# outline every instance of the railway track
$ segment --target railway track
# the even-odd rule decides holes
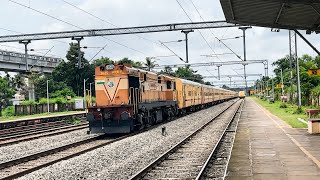
[[[242,105],[243,101],[240,100],[220,113],[210,121],[192,133],[174,146],[140,171],[131,177],[130,179],[177,179],[199,179],[203,177],[204,172],[208,172],[207,168],[212,156],[218,149],[218,145],[222,140],[228,130],[229,125],[232,124],[233,120],[236,119],[237,113]]]
[[[50,165],[60,161],[74,157],[84,153],[106,145],[122,139],[126,137],[121,137],[116,139],[110,138],[112,139],[104,139],[102,134],[101,136],[94,137],[59,147],[48,150],[20,158],[6,162],[0,164],[0,179],[14,179],[34,171]]]
[[[213,149],[202,168],[200,172],[198,173],[197,180],[208,179],[224,179],[227,175],[227,169],[231,155],[236,134],[239,120],[240,119],[243,106],[243,102],[242,104],[235,116],[233,120],[228,126],[217,146],[217,148]]]
[[[63,123],[56,123],[53,125],[47,126],[43,126],[36,128],[26,129],[15,131],[14,132],[10,131],[6,133],[1,134],[0,139],[0,147],[9,145],[38,138],[56,135],[82,129],[87,128],[88,128],[88,123],[83,121],[79,124],[75,125]]]
[[[12,179],[17,178],[37,170],[53,164],[63,160],[66,160],[80,155],[93,150],[107,145],[118,141],[123,139],[158,127],[171,121],[167,121],[165,122],[151,127],[134,133],[116,138],[107,138],[103,135],[98,136],[59,147],[48,150],[16,159],[1,163],[0,164],[0,179]],[[233,102],[230,106],[231,106],[235,103]]]

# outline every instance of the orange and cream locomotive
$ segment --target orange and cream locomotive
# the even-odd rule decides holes
[[[88,108],[87,120],[89,121],[89,131],[92,133],[105,133],[109,134],[118,133],[129,133],[137,129],[141,129],[172,118],[188,111],[192,111],[220,102],[237,97],[237,93],[227,90],[182,79],[163,75],[159,75],[153,72],[143,70],[120,64],[109,64],[95,68],[95,78],[96,106]]]

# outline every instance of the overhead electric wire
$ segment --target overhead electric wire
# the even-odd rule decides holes
[[[73,27],[75,27],[79,29],[83,29],[82,30],[84,29],[78,26],[63,20],[46,13],[45,13],[41,11],[27,6],[18,2],[11,0],[9,0],[9,1],[21,6],[29,9],[44,15],[59,21],[69,25]],[[101,37],[117,44],[132,50],[140,53],[146,55],[145,53],[136,49],[130,47],[118,42],[113,40],[109,38],[107,38],[103,36],[101,36]]]
[[[184,60],[171,49],[170,48],[160,41],[160,43],[164,46],[176,56],[182,61],[185,62]]]
[[[206,21],[205,20],[202,16],[200,12],[193,2],[194,1],[190,0],[193,6],[202,20],[202,21]],[[230,50],[231,50],[233,54],[235,54],[239,59],[239,56],[241,60],[241,57],[238,55],[230,48],[225,44],[223,43],[225,46],[226,47]],[[214,34],[210,28],[209,30],[213,36],[219,40],[220,42],[221,40],[217,38]],[[239,75],[238,71],[237,73],[233,68],[231,68],[235,73]],[[218,56],[217,58],[221,61],[222,61]],[[214,53],[216,52],[214,51],[213,51]]]
[[[213,53],[216,53],[214,49],[213,49],[209,43],[203,35],[199,29],[198,31],[203,39],[206,43]],[[186,11],[178,0],[175,1],[179,4],[180,7],[191,22],[193,22],[193,21]],[[222,61],[218,56],[217,58],[222,62]],[[233,70],[234,72],[238,74],[237,72]],[[201,17],[201,14],[200,15]]]
[[[69,2],[65,0],[60,0],[67,4],[87,14],[95,18],[112,26],[117,28],[121,28],[120,27],[112,23],[111,22],[97,16],[92,13],[89,12]],[[161,44],[157,43],[157,42],[144,37],[140,35],[136,35],[136,34],[134,35],[140,38],[153,43],[161,46],[162,48]],[[158,59],[161,61],[163,60]],[[100,50],[99,52],[101,52]],[[174,54],[176,54],[175,52]]]
[[[216,36],[214,34],[212,31],[212,30],[209,29],[211,33],[218,41],[223,43],[223,45],[227,48],[241,60],[243,61],[243,59],[229,47],[224,43]],[[192,0],[189,0],[199,15],[202,20],[202,21],[206,21],[205,20],[202,16],[198,9],[195,5]]]

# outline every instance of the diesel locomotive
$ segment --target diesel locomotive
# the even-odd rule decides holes
[[[104,133],[108,134],[123,133],[129,133],[135,130],[147,127],[183,114],[189,111],[193,111],[237,97],[238,93],[228,90],[206,85],[183,79],[164,75],[160,75],[156,73],[135,68],[128,65],[120,64],[107,64],[95,68],[95,80],[96,106],[88,108],[87,119],[89,123],[89,133]]]

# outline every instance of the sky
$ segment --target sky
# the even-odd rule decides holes
[[[1,0],[0,5],[0,35],[10,35],[20,33],[33,33],[106,28],[138,26],[177,23],[190,22],[189,16],[194,23],[204,20],[208,21],[225,20],[219,0],[177,0],[133,0],[11,0]],[[108,40],[104,37],[85,38],[80,44],[91,48],[84,49],[86,59],[91,60],[103,46],[107,46],[95,58],[102,56],[117,60],[127,57],[134,60],[144,61],[146,57],[168,56],[173,54],[158,42],[183,40],[185,35],[179,32],[168,32],[133,35],[109,36],[112,41]],[[189,63],[206,62],[236,61],[240,60],[233,54],[229,54],[209,58],[202,55],[231,53],[223,44],[218,42],[215,37],[222,39],[242,36],[242,31],[237,28],[220,28],[216,29],[195,31],[189,34]],[[256,60],[267,59],[269,63],[269,74],[272,75],[273,68],[271,64],[278,59],[286,56],[289,52],[288,30],[282,30],[278,33],[272,32],[270,28],[253,27],[246,32],[247,54],[247,60]],[[44,54],[48,49],[53,48],[47,55],[61,58],[65,58],[71,39],[61,39],[59,40],[49,40],[33,41],[28,47],[35,49],[37,54]],[[243,66],[239,65],[221,66],[220,75],[240,75],[231,80],[242,80],[240,76],[243,72]],[[243,38],[223,40],[226,45],[243,58]],[[181,57],[185,59],[185,42],[165,44]],[[312,56],[317,54],[298,37],[298,55],[308,54]],[[155,60],[158,65],[177,64],[184,63],[176,57],[160,57]],[[16,43],[0,43],[0,49],[14,51],[23,52],[23,44]],[[218,75],[217,67],[209,66],[195,68],[202,76]],[[247,74],[263,74],[264,70],[262,64],[247,65]],[[319,48],[320,44],[317,34],[307,35],[302,32],[309,41]],[[217,79],[206,79],[204,80],[217,82]],[[250,81],[258,77],[248,77]],[[227,81],[230,79],[222,78],[221,81]],[[179,1],[186,12],[179,6]],[[37,10],[43,13],[37,12],[31,9]]]

